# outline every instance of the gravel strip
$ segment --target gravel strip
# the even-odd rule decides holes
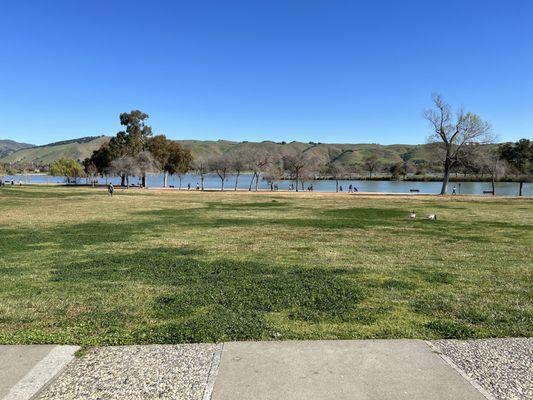
[[[162,345],[105,347],[93,349],[69,366],[66,371],[39,396],[39,400],[59,399],[63,400],[72,399],[144,399],[174,399],[201,400],[207,383],[212,359],[216,349],[214,344],[188,344],[184,345]]]
[[[502,400],[522,400],[533,399],[533,338],[506,338],[502,339],[470,340],[441,340],[432,342],[442,353],[450,359],[472,379],[476,381],[483,388],[497,399]]]

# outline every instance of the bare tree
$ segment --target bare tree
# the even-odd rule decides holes
[[[318,172],[323,168],[323,164],[319,158],[313,155],[309,154],[307,157],[307,162],[303,169],[301,170],[300,174],[300,178],[301,190],[305,190],[304,186],[306,182],[311,181],[316,179],[317,172]]]
[[[247,161],[246,163],[248,167],[253,173],[249,188],[250,192],[252,190],[252,186],[255,179],[255,191],[259,190],[258,189],[259,180],[261,173],[267,169],[271,165],[272,161],[271,155],[267,152],[263,150],[257,150],[250,153],[247,157]]]
[[[339,190],[339,180],[347,175],[347,170],[343,164],[338,161],[331,160],[327,163],[326,163],[323,169],[323,173],[329,178],[334,179],[336,184],[336,192],[340,191]]]
[[[283,156],[282,161],[284,170],[287,171],[292,180],[296,183],[295,187],[297,192],[299,183],[301,183],[303,189],[303,182],[311,177],[318,165],[317,158],[308,152],[301,152]]]
[[[283,170],[280,164],[279,163],[276,163],[269,165],[266,169],[264,173],[264,178],[267,182],[272,190],[274,185],[274,182],[279,180],[283,178]]]
[[[227,173],[230,171],[231,161],[228,155],[219,155],[210,160],[209,165],[209,169],[217,174],[221,180],[221,191],[224,191],[224,183],[226,179]]]
[[[239,177],[242,171],[246,170],[246,164],[243,158],[242,154],[238,153],[231,155],[231,160],[230,162],[231,170],[235,172],[235,183],[234,190],[236,191],[238,187],[238,183]]]
[[[203,158],[199,158],[197,159],[196,159],[193,165],[193,169],[196,171],[199,176],[200,174],[201,184],[201,189],[203,192],[204,188],[204,180],[205,176],[209,171],[209,166],[207,160]]]
[[[154,173],[160,171],[161,166],[151,153],[148,151],[142,151],[133,159],[137,165],[137,169],[141,179],[142,187],[147,187],[146,179],[147,173]]]
[[[363,165],[365,169],[369,172],[369,178],[372,179],[372,175],[374,171],[375,171],[380,167],[380,163],[376,155],[370,155],[363,160]]]
[[[136,176],[138,173],[138,167],[133,157],[127,156],[121,156],[111,161],[109,169],[110,173],[114,175],[122,177],[125,184],[128,189],[130,184],[129,179],[130,176]]]
[[[506,162],[500,158],[500,154],[498,149],[493,147],[483,146],[478,149],[476,160],[476,164],[481,171],[488,173],[491,178],[492,190],[492,195],[495,195],[495,183],[501,175],[505,174],[506,170]]]
[[[473,143],[490,143],[493,139],[490,124],[482,120],[478,115],[459,109],[455,118],[453,117],[451,108],[443,99],[440,95],[434,93],[433,98],[435,109],[429,109],[424,111],[424,118],[429,122],[431,127],[434,131],[429,140],[435,143],[439,143],[442,153],[442,157],[444,172],[441,194],[446,194],[449,180],[450,170],[459,159],[466,146]]]

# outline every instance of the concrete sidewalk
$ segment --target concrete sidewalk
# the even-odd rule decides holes
[[[115,399],[134,398],[138,399],[257,400],[283,399],[296,400],[348,399],[352,400],[419,399],[448,400],[482,400],[487,398],[425,342],[418,340],[353,340],[343,341],[233,342],[224,344],[129,346],[95,348],[68,366],[64,373],[39,395],[38,399]],[[7,394],[6,399],[28,399],[27,394],[38,391],[38,382],[43,385],[71,359],[74,348],[50,346],[2,346],[0,350],[0,399]],[[43,361],[61,350],[61,363],[48,363],[47,379],[33,379],[33,385],[28,385],[28,371],[43,370]],[[13,388],[17,388],[19,397],[13,397]]]
[[[425,342],[417,340],[363,340],[359,341],[313,341],[229,343],[224,345],[220,366],[212,397],[213,400],[276,399],[297,400],[301,399],[374,400],[402,399],[409,400],[481,400],[485,397],[429,347]]]
[[[5,345],[0,345],[0,399],[5,400],[23,400],[30,399],[42,389],[60,373],[66,366],[70,362],[74,359],[74,353],[78,350],[77,346],[32,345],[9,346]]]

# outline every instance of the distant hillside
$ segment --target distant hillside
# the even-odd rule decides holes
[[[323,160],[332,159],[337,160],[346,165],[362,164],[364,159],[374,154],[382,165],[390,165],[405,161],[416,163],[424,161],[430,162],[435,160],[427,144],[417,145],[394,144],[396,145],[327,143],[281,142],[266,141],[260,142],[238,142],[223,140],[212,141],[190,140],[177,140],[183,147],[190,150],[194,158],[202,157],[207,158],[226,153],[249,153],[255,150],[265,150],[275,158],[280,158],[287,154],[293,154],[297,152],[309,152]],[[15,150],[5,150],[6,155],[0,158],[0,163],[13,163],[43,165],[49,164],[62,157],[72,158],[80,161],[88,157],[103,144],[111,139],[106,136],[92,136],[62,141],[40,146],[36,146],[5,140],[0,140],[0,152],[3,148]]]
[[[91,155],[93,151],[109,140],[110,138],[103,136],[97,137],[87,137],[76,139],[63,141],[41,146],[36,146],[19,150],[0,158],[0,162],[7,163],[18,163],[44,165],[48,164],[62,157],[68,157],[78,160],[82,160]]]
[[[293,142],[287,143],[279,143],[270,141],[258,142],[234,142],[221,140],[215,141],[182,140],[178,141],[186,148],[190,149],[194,157],[207,157],[211,155],[235,152],[248,152],[258,149],[264,149],[275,157],[281,157],[286,154],[304,151],[311,152],[324,159],[336,159],[345,164],[361,164],[366,156],[375,155],[382,164],[391,164],[407,160],[415,161],[420,160],[429,160],[427,145],[390,145],[368,144],[337,144]]]
[[[33,147],[33,145],[24,143],[20,143],[15,141],[9,140],[0,140],[0,158],[2,158],[18,150]]]
[[[384,164],[400,163],[403,159],[412,161],[429,159],[426,145],[390,145],[368,144],[341,144],[307,143],[293,141],[288,143],[267,141],[259,142],[236,142],[223,140],[213,141],[189,140],[178,140],[184,147],[190,149],[195,158],[202,157],[206,158],[215,155],[238,152],[246,153],[255,150],[265,150],[276,158],[280,158],[284,155],[302,151],[310,152],[323,159],[335,158],[345,164],[360,164],[368,155],[376,155],[380,162]],[[0,159],[0,162],[46,165],[62,157],[67,157],[82,160],[91,155],[93,151],[109,140],[105,135],[98,137],[88,137],[57,142],[41,146],[36,146],[15,151]]]

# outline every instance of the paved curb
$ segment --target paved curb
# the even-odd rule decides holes
[[[211,365],[207,382],[206,387],[204,391],[203,400],[211,400],[214,387],[220,364],[224,343],[219,343],[217,346],[212,359]]]
[[[473,379],[469,376],[461,369],[448,357],[441,352],[439,348],[438,348],[432,343],[428,341],[424,341],[438,356],[457,372],[477,390],[488,400],[498,400],[480,385],[477,380]]]
[[[56,346],[41,360],[14,386],[9,391],[2,400],[28,400],[32,398],[42,391],[52,380],[60,374],[63,370],[74,358],[74,353],[80,348],[77,346]]]

